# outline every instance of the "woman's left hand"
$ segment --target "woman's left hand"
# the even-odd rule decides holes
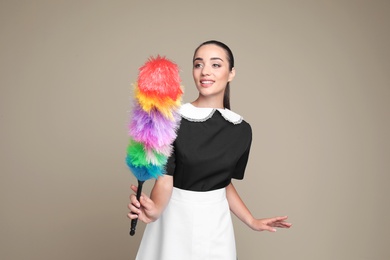
[[[250,222],[250,227],[254,230],[259,231],[263,231],[276,232],[276,228],[289,228],[293,225],[292,224],[287,222],[286,221],[288,217],[285,216],[281,217],[268,218],[260,219],[253,219],[251,223]]]

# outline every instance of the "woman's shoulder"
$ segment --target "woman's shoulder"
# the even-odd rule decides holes
[[[230,121],[236,125],[238,125],[240,128],[243,134],[251,136],[252,134],[252,129],[250,123],[244,119],[244,117],[239,114],[228,109],[224,109],[225,116],[222,112],[221,114],[226,118],[230,118],[229,122]]]

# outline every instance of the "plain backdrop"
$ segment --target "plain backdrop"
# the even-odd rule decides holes
[[[130,1],[0,0],[0,260],[134,259],[145,226],[141,222],[134,237],[128,235],[130,221],[126,218],[130,183],[137,183],[124,161],[128,141],[127,126],[132,97],[131,84],[136,81],[139,67],[152,55],[163,55],[179,64],[185,94],[183,102],[193,101],[197,93],[192,80],[192,57],[194,49],[203,41],[214,39],[225,42],[233,50],[236,61],[236,77],[231,86],[231,109],[240,114],[253,126],[253,143],[245,179],[233,182],[252,213],[260,218],[286,214],[294,225],[290,230],[279,230],[275,233],[259,233],[251,230],[233,216],[239,259],[344,260],[390,260],[390,197],[389,184],[390,162],[390,1],[368,0],[171,1]],[[145,185],[146,193],[154,183],[151,179]]]

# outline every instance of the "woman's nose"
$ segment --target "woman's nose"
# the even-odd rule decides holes
[[[211,73],[210,68],[208,66],[204,66],[202,70],[202,75],[210,75]]]

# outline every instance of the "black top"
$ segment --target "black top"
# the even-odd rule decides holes
[[[174,187],[187,190],[196,191],[208,191],[223,188],[230,184],[232,178],[239,179],[243,179],[245,169],[247,164],[252,138],[252,134],[251,127],[246,121],[242,120],[237,124],[232,123],[223,116],[220,110],[214,110],[205,121],[194,120],[182,117],[178,135],[173,145],[174,149],[172,156],[168,159],[167,168],[167,174],[173,176],[174,182]]]

